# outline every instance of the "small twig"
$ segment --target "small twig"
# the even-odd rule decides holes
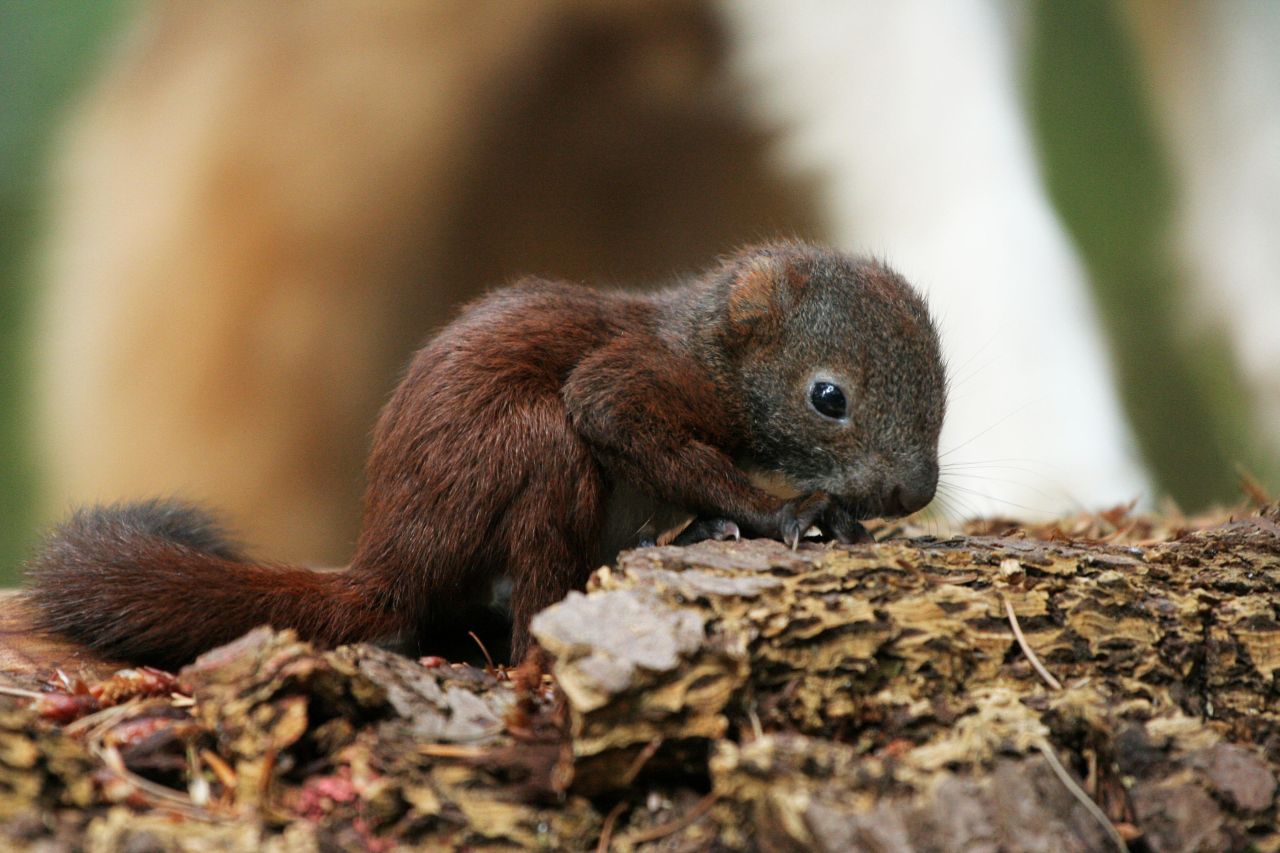
[[[480,729],[466,736],[456,736],[452,743],[435,745],[427,744],[420,748],[422,754],[427,755],[435,754],[427,750],[434,746],[438,746],[442,748],[479,749],[475,747],[463,746],[467,743],[489,743],[492,738],[505,732],[510,733],[510,729],[504,724],[489,726],[485,729]],[[468,757],[460,753],[456,756],[452,756],[444,752],[440,752],[439,757]],[[477,757],[482,757],[477,753]]]
[[[1083,754],[1086,761],[1086,775],[1084,781],[1084,786],[1086,790],[1098,790],[1099,783],[1098,776],[1098,769],[1097,754],[1095,750],[1091,749],[1086,749]]]
[[[188,745],[186,752],[188,771],[188,784],[187,789],[189,798],[194,805],[201,807],[207,806],[211,799],[211,787],[203,772],[201,762],[193,746]]]
[[[1054,773],[1064,786],[1086,809],[1095,820],[1102,826],[1118,849],[1124,853],[1128,853],[1128,847],[1123,838],[1102,809],[1075,781],[1060,761],[1049,743],[1040,738],[1035,745],[1045,758]]]
[[[15,687],[0,686],[0,695],[7,695],[22,698],[38,700],[49,694],[39,692]]]
[[[715,791],[706,795],[688,811],[678,818],[665,824],[631,834],[628,839],[633,845],[657,840],[680,831],[693,823],[701,817],[715,804],[719,796]]]
[[[125,765],[122,757],[116,747],[89,744],[89,751],[102,762],[104,766],[134,788],[140,794],[153,799],[158,806],[171,809],[189,818],[211,821],[215,819],[215,815],[209,811],[193,804],[189,798],[171,789],[153,782],[130,771]]]
[[[274,747],[266,751],[263,756],[260,776],[257,780],[258,785],[257,802],[266,803],[273,781],[272,777],[278,761],[278,752]]]
[[[1268,505],[1271,501],[1270,495],[1262,484],[1242,463],[1236,462],[1236,472],[1239,478],[1240,489],[1253,504],[1260,507]]]
[[[64,726],[62,730],[65,735],[76,737],[81,737],[87,740],[100,740],[108,729],[112,728],[122,720],[133,714],[138,710],[137,703],[132,700],[121,704],[106,707],[87,715]]]
[[[497,670],[493,660],[485,645],[474,631],[468,631],[468,635],[472,638],[479,647],[487,663],[487,670],[489,674],[494,674]]]
[[[1002,594],[1002,598],[1008,618],[1018,644],[1022,651],[1041,678],[1054,690],[1062,690],[1062,685],[1042,664],[1028,643],[1022,631],[1010,600]]]
[[[493,753],[493,749],[447,743],[428,743],[418,746],[419,754],[431,757],[469,759],[479,759],[487,757]]]
[[[75,694],[79,692],[84,692],[84,684],[78,679],[74,679],[70,676],[61,668],[55,668],[54,673],[55,677],[61,684],[64,690],[68,693]]]
[[[752,740],[758,740],[764,736],[763,728],[758,714],[753,704],[747,708],[748,718],[751,724],[752,736]]]
[[[626,786],[631,784],[639,774],[643,768],[654,755],[663,742],[663,737],[657,736],[642,748],[622,777],[622,785]]]
[[[607,815],[603,823],[598,843],[596,849],[597,853],[607,853],[614,828],[618,819],[627,805],[627,801],[623,800],[617,803],[610,811]]]
[[[227,764],[219,755],[206,748],[200,750],[199,756],[210,769],[226,789],[234,791],[237,784],[237,775],[234,769]]]

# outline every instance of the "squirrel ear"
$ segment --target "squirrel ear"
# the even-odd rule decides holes
[[[808,279],[784,258],[765,254],[757,254],[749,259],[737,269],[729,291],[728,304],[728,317],[731,330],[736,334],[747,334],[772,319],[780,319],[781,315],[793,307]]]

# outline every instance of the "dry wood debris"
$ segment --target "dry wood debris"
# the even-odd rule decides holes
[[[420,663],[365,645],[324,652],[264,628],[206,656],[169,683],[136,672],[92,689],[71,678],[51,697],[31,699],[29,678],[0,700],[0,846],[16,849],[425,849],[808,850],[1017,849],[1280,850],[1275,793],[1280,750],[1280,504],[1259,512],[1207,519],[1145,518],[1122,509],[1030,529],[988,520],[951,539],[919,536],[862,546],[744,542],[637,550],[534,620],[533,633],[552,659],[552,679],[520,696],[505,672],[433,660]]]

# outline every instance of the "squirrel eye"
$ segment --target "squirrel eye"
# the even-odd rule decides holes
[[[823,416],[834,419],[843,419],[847,413],[847,402],[844,393],[840,387],[829,382],[819,381],[812,384],[810,391],[810,401],[815,410]]]

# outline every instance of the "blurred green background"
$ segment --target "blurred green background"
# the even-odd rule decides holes
[[[1135,55],[1114,4],[1100,0],[1068,3],[1043,2],[1032,5],[1025,91],[1049,190],[1091,273],[1127,406],[1146,461],[1161,489],[1188,511],[1239,498],[1237,464],[1275,485],[1276,466],[1263,457],[1247,424],[1242,386],[1223,340],[1206,333],[1193,338],[1176,331],[1180,292],[1177,270],[1165,250],[1175,189],[1135,67]],[[33,299],[33,247],[40,231],[46,167],[61,119],[133,4],[120,0],[85,3],[68,0],[6,0],[0,4],[0,268],[0,583],[12,581],[14,569],[35,539],[34,512],[40,483],[26,430],[30,420],[29,324]]]
[[[60,122],[81,84],[93,70],[131,4],[122,0],[86,3],[75,0],[5,0],[0,3],[0,583],[10,582],[33,540],[39,479],[30,446],[29,325],[32,304],[33,250],[39,231],[46,185],[46,166]]]
[[[1029,50],[1028,106],[1038,135],[1048,189],[1089,270],[1127,410],[1145,460],[1159,487],[1187,510],[1240,499],[1238,464],[1264,478],[1275,472],[1267,469],[1246,424],[1244,391],[1223,337],[1207,330],[1192,340],[1179,323],[1182,288],[1171,253],[1169,228],[1175,195],[1172,177],[1141,86],[1134,55],[1115,4],[1106,0],[1037,3]]]

